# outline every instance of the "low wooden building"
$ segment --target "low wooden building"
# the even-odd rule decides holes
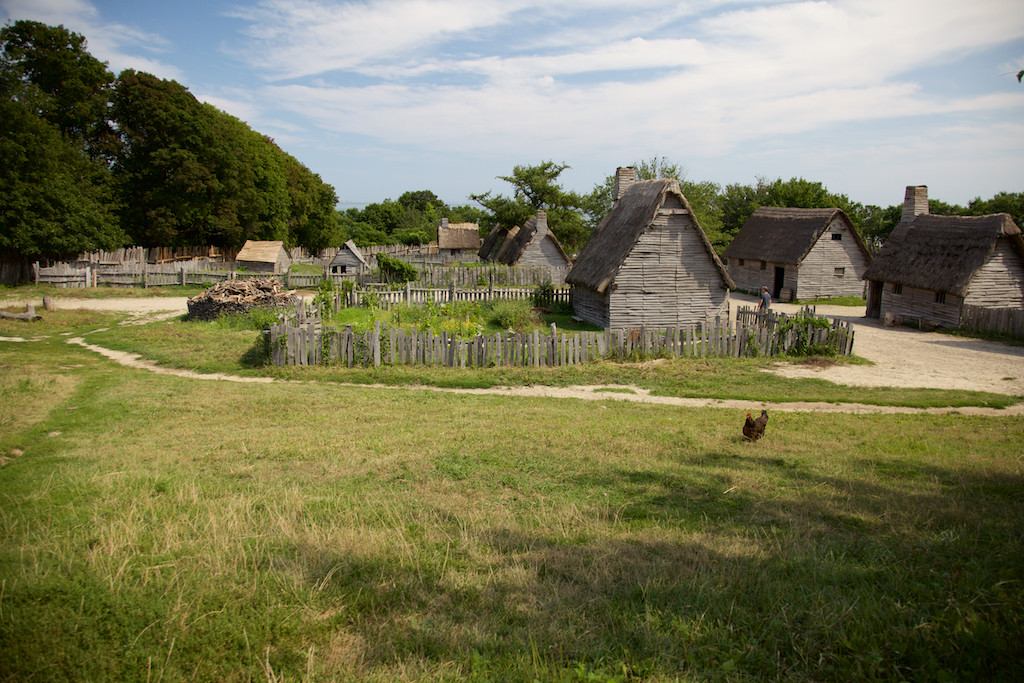
[[[944,216],[922,213],[897,226],[876,255],[865,274],[868,284],[868,317],[880,317],[897,322],[915,322],[925,326],[958,327],[970,309],[995,309],[1019,315],[1024,311],[1024,242],[1021,231],[1009,214],[1002,213],[979,216]]]
[[[641,327],[678,327],[701,323],[716,316],[729,316],[729,291],[735,285],[699,223],[675,178],[634,182],[631,168],[617,170],[616,202],[581,250],[565,281],[572,286],[571,299],[576,316],[607,329],[631,329]]]
[[[479,225],[475,223],[449,223],[449,218],[442,218],[438,228],[438,253],[453,256],[476,256],[481,246],[481,240],[479,234]]]
[[[330,272],[336,274],[356,274],[364,270],[369,270],[368,264],[365,258],[359,249],[351,239],[341,247],[330,264]]]
[[[869,250],[845,213],[837,208],[818,209],[761,207],[753,213],[722,254],[729,272],[738,289],[756,293],[766,285],[775,300],[788,301],[864,295],[863,275],[871,259]]]
[[[531,217],[520,227],[509,232],[493,258],[495,262],[506,265],[535,266],[545,266],[564,273],[570,265],[570,259],[553,233],[549,230],[545,211],[538,211],[536,215]]]
[[[267,273],[281,273],[287,271],[290,264],[290,258],[282,241],[267,241],[247,240],[240,251],[236,254],[235,263],[237,268],[252,272]]]

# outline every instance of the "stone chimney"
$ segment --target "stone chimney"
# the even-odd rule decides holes
[[[913,222],[916,216],[929,213],[929,208],[927,186],[922,185],[920,186],[907,186],[901,219],[901,221],[906,223]]]
[[[538,210],[537,214],[536,229],[535,237],[543,237],[548,232],[548,228],[546,216],[546,211],[542,210]]]
[[[618,167],[616,173],[613,190],[614,201],[618,201],[623,196],[630,186],[636,182],[636,171],[634,167]]]
[[[449,218],[445,217],[441,219],[440,228],[445,229],[449,228]]]

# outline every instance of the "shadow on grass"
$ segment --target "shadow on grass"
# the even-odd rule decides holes
[[[1014,680],[1024,667],[1012,643],[1024,637],[1024,591],[1021,584],[1024,484],[1020,476],[974,477],[932,466],[895,471],[893,463],[866,461],[859,464],[882,475],[877,482],[820,475],[783,459],[707,452],[671,472],[620,470],[578,476],[572,485],[603,492],[622,504],[589,511],[608,531],[557,532],[521,526],[483,530],[478,538],[492,558],[486,582],[453,580],[461,568],[475,566],[455,550],[436,562],[400,567],[391,562],[331,558],[309,577],[365,605],[353,626],[368,645],[366,661],[395,666],[411,658],[466,662],[463,674],[501,671],[513,678],[558,677],[564,670],[608,677],[625,674],[639,678],[676,676],[820,679],[957,679]],[[727,462],[730,470],[770,471],[774,489],[730,491],[730,477],[705,466]],[[898,480],[908,477],[938,481],[939,492],[907,493]]]

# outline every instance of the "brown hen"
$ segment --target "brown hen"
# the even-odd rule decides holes
[[[761,416],[756,419],[752,419],[748,411],[743,428],[743,435],[750,440],[755,441],[761,438],[764,434],[768,419],[768,415],[766,410],[762,410]]]

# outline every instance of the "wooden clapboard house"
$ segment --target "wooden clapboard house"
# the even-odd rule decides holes
[[[864,295],[863,275],[871,258],[869,250],[845,213],[837,208],[820,209],[761,207],[753,213],[722,254],[729,272],[738,289],[756,293],[766,285],[775,300],[788,301]]]
[[[330,264],[330,272],[336,274],[356,274],[369,268],[367,261],[353,241],[349,240],[341,247]]]
[[[237,268],[252,272],[265,273],[282,273],[288,269],[290,262],[289,254],[285,249],[282,241],[267,241],[247,240],[234,259]]]
[[[1024,309],[1024,240],[1020,229],[1009,214],[1003,213],[978,216],[941,216],[928,213],[926,186],[909,186],[907,190],[903,218],[875,256],[864,277],[868,280],[867,316],[888,318],[895,321],[914,322],[927,326],[958,327],[966,307],[986,309]]]
[[[536,215],[531,217],[521,226],[509,231],[500,247],[492,257],[495,262],[506,265],[533,266],[544,266],[564,272],[570,264],[570,259],[553,233],[549,230],[545,211],[538,211]]]
[[[571,301],[577,317],[607,329],[631,329],[641,327],[679,327],[701,323],[716,316],[728,317],[729,291],[734,285],[725,267],[715,252],[675,179],[664,179],[635,182],[633,168],[619,168],[615,180],[615,203],[582,249],[566,280],[572,286]]]

